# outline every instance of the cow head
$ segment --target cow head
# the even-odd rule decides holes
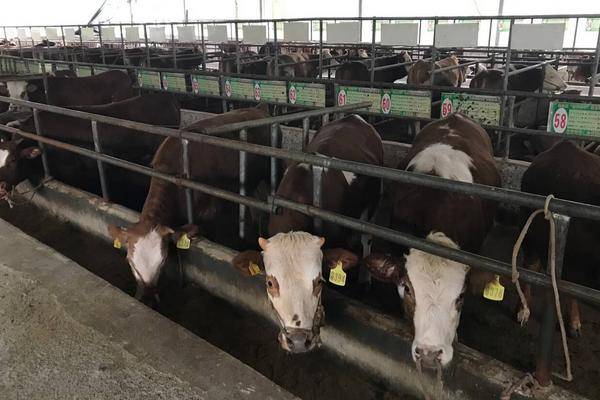
[[[40,87],[37,81],[7,81],[6,85],[10,98],[24,100],[30,100],[32,94],[40,90]],[[12,104],[9,106],[9,110],[14,111],[22,110],[24,108],[28,110],[28,108]]]
[[[128,228],[111,225],[107,227],[116,247],[127,246],[127,259],[137,283],[136,299],[143,301],[159,301],[157,287],[159,277],[168,255],[169,242],[177,243],[185,233],[190,239],[197,234],[198,228],[194,225],[187,225],[176,231],[163,225],[154,225],[141,222]]]
[[[379,280],[391,282],[397,285],[399,295],[403,300],[403,304],[407,318],[412,318],[414,324],[415,334],[412,346],[412,356],[414,361],[428,367],[447,366],[453,358],[453,343],[455,339],[464,297],[466,277],[469,269],[466,265],[436,256],[411,248],[409,254],[404,256],[404,261],[389,255],[374,254],[366,258],[365,262],[374,277]],[[459,247],[441,231],[428,234],[427,240],[453,248]]]
[[[277,337],[282,348],[291,353],[301,353],[310,351],[320,345],[320,327],[323,321],[324,313],[321,304],[321,297],[324,280],[322,274],[323,262],[331,269],[340,262],[345,271],[358,263],[357,256],[343,249],[322,249],[326,239],[303,232],[288,232],[275,235],[269,239],[259,238],[259,244],[262,250],[262,254],[256,251],[247,251],[239,254],[232,262],[235,268],[246,275],[253,275],[250,268],[258,266],[264,271],[267,295],[282,329]]]
[[[568,78],[562,74],[550,65],[544,65],[544,75],[543,90],[553,92],[563,90],[567,88],[564,78]]]
[[[41,155],[41,149],[31,142],[23,139],[14,139],[8,141],[0,142],[0,200],[7,198],[14,187],[31,176],[32,172],[35,167],[35,160]]]

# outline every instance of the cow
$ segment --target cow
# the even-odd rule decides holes
[[[278,77],[286,77],[291,78],[295,77],[308,78],[315,78],[319,73],[318,69],[319,63],[319,54],[299,53],[282,54],[278,56]],[[267,76],[272,77],[276,77],[275,59],[271,59],[268,63],[267,68]],[[331,60],[331,54],[324,52],[323,55],[323,64],[324,66],[328,65]]]
[[[525,91],[535,91],[539,90],[548,91],[553,91],[564,90],[568,87],[561,77],[558,71],[551,66],[547,64],[542,67],[530,70],[514,75],[509,75],[508,82],[508,90]],[[503,88],[504,74],[504,69],[487,69],[476,74],[471,81],[469,87],[474,88],[491,89],[500,90]],[[523,65],[516,65],[510,67],[511,72],[526,67]]]
[[[577,66],[573,74],[573,79],[576,81],[587,82],[591,79],[594,61],[594,57],[588,56],[583,59],[583,63]],[[596,73],[600,73],[600,63],[596,72]]]
[[[467,70],[466,67],[460,67],[453,69],[435,73],[433,82],[431,82],[431,63],[427,61],[419,60],[409,69],[407,83],[413,85],[425,85],[459,87],[465,80]],[[454,55],[450,56],[435,62],[435,68],[440,69],[446,67],[455,66],[459,66],[459,59]]]
[[[572,141],[564,140],[539,155],[532,161],[522,177],[521,191],[546,196],[551,194],[558,198],[583,203],[600,206],[600,156],[586,151]],[[600,270],[598,266],[600,262],[600,251],[595,240],[600,234],[600,222],[578,218],[571,218],[567,235],[562,279],[579,284],[598,288],[600,284]],[[539,272],[544,270],[548,253],[548,222],[542,216],[535,218],[523,243],[524,263],[526,267]],[[579,337],[581,333],[581,322],[578,301],[567,296],[566,301],[568,305],[569,316],[568,331],[571,337]],[[524,291],[529,301],[531,300],[531,288],[527,284]],[[523,222],[532,210],[522,210]]]
[[[336,69],[335,76],[336,81],[370,81],[371,72],[370,68],[371,64],[369,59],[362,61],[350,61],[343,64]],[[407,76],[409,67],[406,65],[398,65],[398,66],[380,70],[375,69],[374,77],[374,81],[379,82],[393,82]],[[403,51],[397,55],[375,58],[375,68],[389,66],[396,64],[409,63],[411,59],[407,52]]]
[[[413,360],[417,363],[429,367],[447,366],[453,358],[453,346],[460,317],[470,266],[432,255],[417,249],[395,245],[383,252],[375,246],[372,254],[365,259],[365,263],[375,279],[394,284],[403,300],[404,314],[414,322],[415,334],[411,349]],[[479,251],[485,237],[494,222],[495,204],[474,196],[466,195],[410,184],[395,182],[391,188],[391,228],[443,246],[473,252]],[[429,123],[417,135],[409,152],[399,165],[397,169],[436,176],[451,180],[499,187],[501,183],[499,172],[494,161],[491,142],[485,130],[472,120],[462,114],[452,114],[446,118]]]
[[[105,105],[70,107],[76,110],[155,125],[179,126],[180,110],[177,100],[171,94],[157,93],[137,97]],[[147,166],[162,140],[161,136],[142,133],[131,129],[98,123],[98,132],[103,153]],[[9,192],[19,183],[28,177],[33,184],[38,183],[43,173],[38,151],[33,151],[37,144],[31,141],[14,138],[3,146],[5,156],[0,164],[0,183],[4,186],[3,193]],[[100,184],[95,160],[51,147],[46,145],[45,150],[51,174],[56,179],[96,194],[100,194]],[[94,150],[90,121],[78,118],[47,112],[39,112],[39,126],[44,136]],[[111,200],[138,210],[148,187],[149,179],[144,176],[119,169],[105,164],[105,169],[111,195]],[[30,118],[11,125],[27,132],[36,133],[34,118]],[[24,148],[30,149],[24,154],[20,151]]]
[[[282,327],[278,337],[281,348],[292,353],[309,352],[320,344],[319,330],[322,314],[320,302],[323,280],[335,265],[347,271],[358,263],[357,255],[346,249],[352,246],[350,231],[337,225],[323,221],[321,233],[315,232],[312,218],[297,211],[283,209],[280,213],[270,215],[268,227],[269,238],[259,238],[258,243],[262,251],[262,259],[259,251],[249,250],[238,254],[232,261],[233,266],[245,275],[250,275],[249,268],[259,266],[265,271],[267,295]],[[374,128],[357,115],[350,115],[322,127],[307,147],[307,152],[358,162],[381,166],[383,162],[383,146],[380,136]],[[366,210],[373,208],[378,199],[380,182],[374,178],[334,169],[324,169],[322,177],[322,208],[357,218]],[[312,204],[313,194],[313,178],[312,169],[307,163],[293,163],[287,169],[275,194],[279,197],[305,204]]]
[[[11,98],[26,100],[43,103],[47,103],[51,105],[62,106],[78,105],[80,106],[105,104],[122,100],[135,96],[132,86],[132,81],[127,73],[116,70],[112,70],[100,74],[87,77],[71,78],[47,77],[47,93],[44,94],[43,80],[38,77],[32,80],[13,80],[5,82]]]
[[[190,239],[198,233],[198,226],[187,224],[184,192],[172,183],[156,178],[152,178],[149,191],[143,206],[140,219],[137,223],[129,227],[109,226],[109,233],[114,239],[127,246],[127,258],[137,282],[136,299],[156,305],[159,301],[157,289],[158,279],[168,254],[168,243],[172,239],[176,242],[185,234]],[[217,186],[223,189],[237,192],[239,188],[239,152],[212,145],[191,141],[189,145],[190,171],[190,179]],[[238,225],[226,219],[228,215],[236,215],[232,209],[232,204],[199,192],[194,192],[193,203],[195,213],[194,217],[202,222],[202,228],[206,231],[217,230],[226,231]],[[177,138],[167,138],[159,147],[151,164],[155,171],[179,176],[183,174],[181,141]],[[262,107],[240,109],[202,120],[183,129],[190,131],[200,131],[204,128],[215,127],[233,123],[254,120],[269,117],[266,109]],[[269,159],[251,154],[247,154],[247,163],[246,190],[251,194],[262,180],[268,179]],[[263,145],[270,145],[270,132],[267,126],[248,130],[248,142]],[[232,132],[223,136],[233,139],[238,139],[238,132]]]

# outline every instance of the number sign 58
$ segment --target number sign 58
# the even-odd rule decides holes
[[[553,117],[553,130],[557,133],[564,133],[567,127],[568,121],[568,114],[565,108],[561,107],[556,110]]]

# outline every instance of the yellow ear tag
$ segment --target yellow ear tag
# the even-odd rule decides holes
[[[499,275],[495,275],[495,279],[487,284],[483,292],[483,297],[490,300],[495,301],[502,301],[504,297],[504,293],[505,289],[500,283],[499,279],[500,279]]]
[[[176,246],[178,249],[182,249],[186,250],[190,248],[191,244],[191,240],[189,238],[187,234],[183,234],[179,239],[176,244]]]
[[[115,238],[113,244],[114,248],[119,249],[121,249],[122,245],[119,239],[117,238]]]
[[[338,261],[335,266],[330,272],[329,278],[329,282],[339,286],[345,286],[346,280],[346,274],[343,269],[342,266],[342,262]]]
[[[256,263],[250,262],[248,268],[251,276],[254,276],[259,274],[262,272],[260,268]]]

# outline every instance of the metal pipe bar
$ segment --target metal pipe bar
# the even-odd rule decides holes
[[[377,67],[374,68],[375,71],[379,71],[384,70],[395,68],[402,66],[412,65],[418,62],[419,61],[429,61],[433,58],[430,57],[426,58],[420,59],[409,61],[411,62],[406,62],[395,64]]]
[[[42,151],[42,163],[45,177],[48,178],[50,175],[50,171],[46,152],[45,147],[43,143],[39,143],[40,150]],[[43,136],[41,124],[39,117],[39,110],[33,109],[34,124],[36,132],[39,136]]]
[[[522,68],[511,71],[509,71],[508,75],[509,77],[515,75],[531,70],[536,69],[547,64],[552,64],[550,63],[556,62],[556,59],[551,59],[553,60],[548,60],[543,62],[537,63],[537,64]],[[510,64],[507,64],[509,67],[510,68]]]
[[[463,63],[456,65],[449,66],[441,68],[436,68],[436,73],[452,70],[479,63],[484,63],[492,60],[492,58],[490,57],[482,60],[475,60]]]
[[[376,40],[376,20],[377,19],[373,18],[372,23],[372,38],[371,49],[370,72],[370,82],[373,83],[375,79],[375,72]],[[362,28],[362,23],[361,26]],[[362,34],[362,29],[361,32]]]
[[[190,162],[189,151],[189,140],[185,139],[181,139],[182,151],[182,170],[184,178],[189,179],[191,174]],[[193,224],[194,220],[193,199],[193,194],[190,188],[186,188],[185,191],[186,209],[186,213],[188,224]]]
[[[598,34],[596,49],[592,67],[591,72],[591,76],[590,83],[588,91],[588,95],[591,96],[594,94],[595,87],[598,82],[598,69],[600,61],[600,31],[599,29]]]
[[[106,175],[102,161],[97,160],[97,166],[100,180],[102,196],[105,201],[110,201],[109,194],[108,184],[107,182]],[[94,146],[95,151],[98,153],[103,153],[101,143],[99,138],[98,131],[97,121],[93,120],[91,122],[92,135]]]
[[[244,151],[239,151],[239,192],[240,196],[247,196],[246,189],[247,161],[247,153]],[[239,208],[239,230],[238,234],[241,239],[244,239],[246,236],[246,206],[240,203]],[[248,133],[246,129],[239,130],[239,140],[242,142],[247,142],[248,137]]]
[[[309,138],[310,118],[306,117],[302,119],[302,151],[304,152],[309,142]]]
[[[312,201],[313,206],[320,209],[322,206],[322,176],[324,171],[323,167],[312,165],[313,196]],[[313,226],[316,234],[321,234],[323,226],[321,218],[316,217],[313,221]]]
[[[270,157],[270,177],[271,195],[274,195],[276,193],[278,182],[278,159],[275,157]],[[270,140],[271,148],[278,149],[279,147],[279,124],[275,123],[270,125]]]

